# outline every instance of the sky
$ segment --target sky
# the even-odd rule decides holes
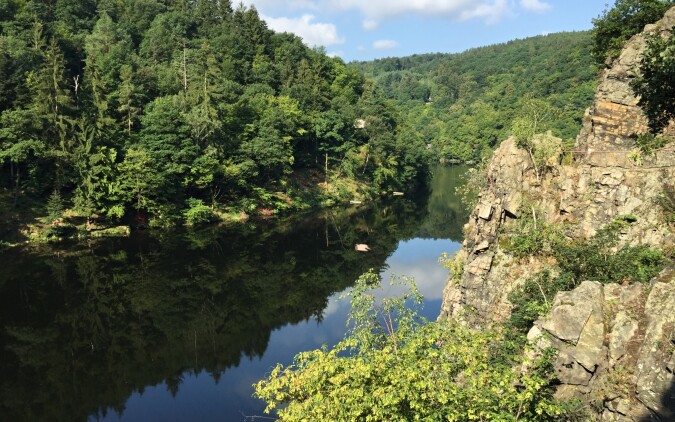
[[[357,60],[369,60],[385,57],[396,57],[426,53],[454,53],[464,51],[470,48],[506,42],[510,40],[556,32],[586,30],[592,27],[592,19],[601,14],[611,0],[242,0],[243,5],[249,6],[254,5],[270,29],[280,32],[291,32],[301,37],[309,47],[323,46],[329,55],[342,57],[346,62]]]

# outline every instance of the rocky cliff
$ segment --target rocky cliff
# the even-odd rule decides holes
[[[634,135],[647,132],[647,122],[629,85],[635,76],[646,44],[645,33],[666,33],[675,26],[675,11],[673,7],[662,20],[630,40],[620,56],[601,76],[594,103],[587,113],[575,146],[573,163],[567,165],[551,164],[542,178],[536,176],[527,152],[516,147],[513,139],[506,140],[495,153],[487,169],[487,183],[465,229],[465,241],[457,257],[464,272],[446,285],[441,318],[456,317],[478,327],[507,319],[512,307],[508,299],[509,293],[538,271],[556,266],[550,259],[515,258],[500,245],[500,236],[517,222],[524,212],[532,213],[535,220],[549,225],[565,222],[565,236],[572,240],[590,238],[601,228],[620,216],[635,216],[638,220],[620,231],[620,244],[649,245],[662,249],[674,248],[675,228],[664,217],[664,211],[658,204],[662,193],[675,189],[675,150],[672,143],[651,155],[636,160]],[[671,272],[666,271],[646,285],[601,284],[593,280],[585,281],[573,291],[560,293],[556,296],[550,313],[536,322],[527,339],[536,344],[556,347],[559,351],[556,365],[560,396],[581,396],[603,420],[647,420],[652,417],[662,420],[675,420],[675,377],[675,283]],[[665,134],[675,136],[675,125],[672,121]]]

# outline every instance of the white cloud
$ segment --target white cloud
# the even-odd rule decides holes
[[[530,11],[543,12],[548,10],[552,8],[551,4],[537,0],[521,0],[520,3],[523,8]]]
[[[367,19],[362,22],[362,28],[367,31],[370,31],[375,29],[379,26],[379,22],[377,20],[371,19]]]
[[[234,0],[232,4],[234,8],[238,7],[240,1],[247,7],[254,6],[260,11],[264,13],[273,10],[277,10],[277,11],[293,9],[316,10],[318,9],[318,5],[316,1],[308,0],[243,0],[238,1]]]
[[[395,48],[398,44],[396,41],[392,40],[378,40],[373,43],[373,48],[377,49],[378,50],[383,50]]]
[[[548,10],[553,6],[545,0],[396,0],[243,0],[246,6],[255,5],[261,13],[268,15],[287,14],[292,10],[316,13],[329,13],[337,11],[359,11],[363,17],[362,26],[364,30],[373,30],[382,20],[407,15],[415,15],[425,17],[446,19],[456,21],[466,21],[476,19],[483,20],[488,23],[493,23],[513,14],[518,5],[523,10],[533,12],[543,12]]]
[[[511,4],[509,0],[366,0],[322,0],[337,9],[358,9],[369,19],[381,19],[411,14],[428,17],[439,17],[453,20],[464,21],[477,18],[492,22],[497,21],[511,12]]]
[[[329,23],[312,23],[316,16],[306,14],[298,18],[288,18],[286,17],[274,18],[266,16],[261,16],[267,23],[269,28],[278,32],[290,32],[295,34],[302,38],[306,44],[312,47],[317,46],[327,46],[344,43],[346,40],[338,35],[336,25]]]

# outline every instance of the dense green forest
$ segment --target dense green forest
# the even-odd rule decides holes
[[[511,124],[530,97],[545,100],[557,112],[548,127],[541,127],[542,132],[550,128],[555,135],[567,141],[575,138],[580,128],[584,111],[591,103],[597,78],[598,68],[591,55],[594,43],[591,32],[572,32],[546,35],[468,50],[459,54],[429,54],[356,63],[352,64],[373,79],[386,97],[394,100],[426,143],[432,145],[435,158],[445,162],[477,160],[489,155],[494,147],[511,134]]]
[[[341,59],[327,57],[321,49],[308,49],[297,36],[271,32],[253,8],[233,7],[229,1],[147,0],[0,0],[0,213],[5,221],[22,218],[31,205],[36,206],[28,213],[50,215],[49,220],[58,220],[64,210],[90,223],[130,218],[160,226],[204,223],[226,213],[255,212],[271,213],[383,191],[412,189],[427,169],[426,147],[414,130],[404,125],[390,102],[355,68],[346,66]]]

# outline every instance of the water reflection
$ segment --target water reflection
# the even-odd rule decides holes
[[[277,362],[287,363],[296,352],[336,342],[343,335],[348,303],[335,301],[335,297],[368,268],[416,276],[422,292],[440,307],[440,288],[432,283],[425,285],[425,280],[446,276],[435,262],[442,251],[450,251],[459,245],[449,240],[421,241],[418,236],[441,238],[461,232],[442,220],[460,209],[455,202],[438,217],[433,213],[455,190],[445,185],[443,190],[418,200],[400,199],[359,210],[283,222],[258,222],[226,229],[218,228],[157,236],[139,232],[130,238],[70,247],[66,250],[12,251],[0,256],[0,372],[0,406],[4,420],[83,420],[90,419],[127,420],[243,420],[243,415],[261,414],[261,404],[251,398],[251,385]],[[354,243],[369,243],[372,252],[366,254],[354,252]],[[442,226],[442,234],[433,230]],[[437,309],[428,315],[434,319]]]

